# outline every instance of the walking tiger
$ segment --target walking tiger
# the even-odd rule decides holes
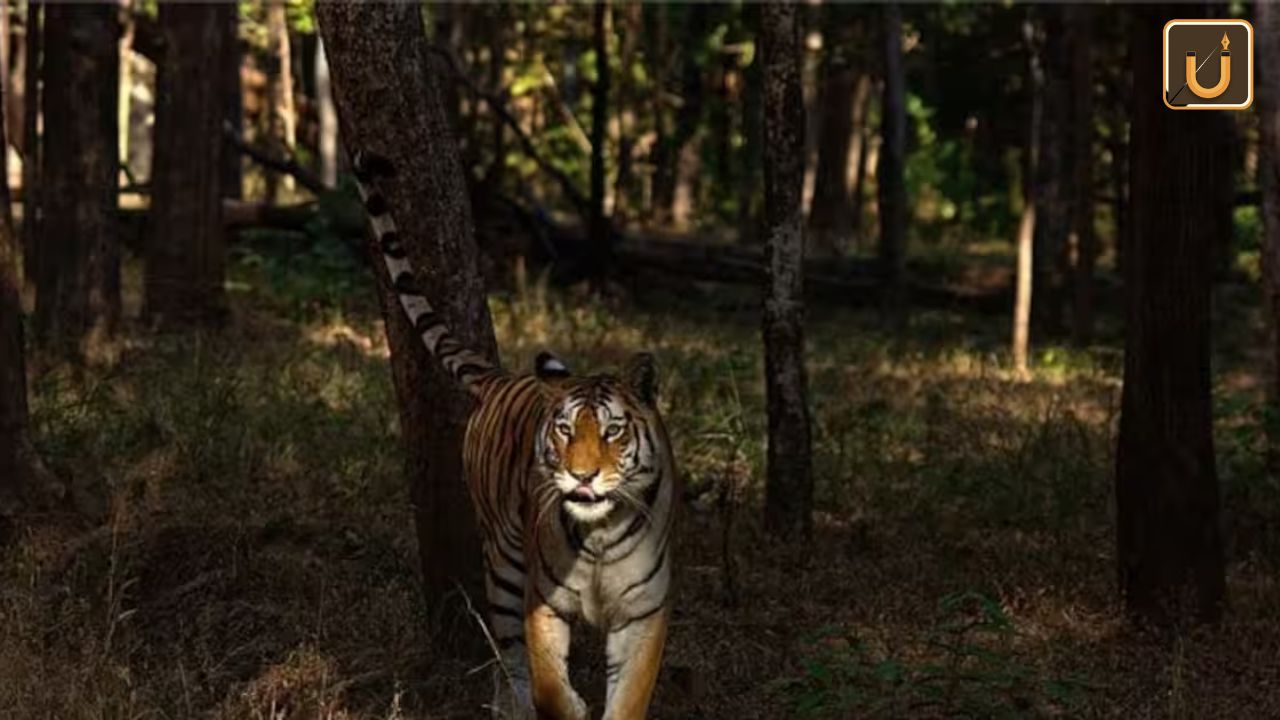
[[[532,374],[509,374],[457,340],[423,294],[378,184],[395,179],[395,167],[386,157],[358,151],[352,164],[372,231],[403,309],[431,355],[477,400],[463,439],[464,472],[483,538],[489,623],[505,670],[499,677],[494,706],[496,716],[580,720],[588,717],[588,706],[570,684],[567,663],[572,622],[580,618],[606,633],[606,720],[642,720],[648,710],[667,634],[671,569],[670,547],[678,483],[671,446],[657,406],[657,375],[652,355],[637,354],[620,374],[573,376],[562,361],[545,352],[537,358]]]

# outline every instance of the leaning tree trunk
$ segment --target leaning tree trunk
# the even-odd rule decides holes
[[[40,236],[35,327],[40,338],[88,359],[100,359],[116,330],[120,313],[120,264],[116,218],[118,153],[117,78],[119,70],[119,28],[115,8],[105,5],[78,6],[50,4],[45,7],[47,51],[44,68],[43,219]]]
[[[906,123],[905,74],[902,55],[902,28],[901,9],[897,3],[889,3],[883,8],[884,86],[882,108],[882,145],[880,149],[878,176],[880,219],[880,258],[885,289],[884,300],[885,317],[895,326],[900,326],[905,317],[905,254],[907,211],[907,194],[905,182],[905,145]]]
[[[1212,433],[1210,357],[1210,276],[1214,234],[1221,231],[1223,214],[1232,212],[1218,186],[1232,183],[1232,169],[1220,145],[1228,115],[1210,112],[1169,112],[1150,90],[1161,84],[1160,26],[1183,10],[1157,6],[1138,10],[1133,43],[1133,122],[1131,168],[1132,229],[1125,257],[1126,334],[1124,380],[1116,468],[1119,585],[1127,610],[1136,620],[1164,626],[1192,618],[1213,619],[1221,614],[1225,590],[1218,489]]]
[[[802,52],[795,6],[772,3],[761,7],[761,35],[763,71],[765,215],[767,280],[763,323],[768,421],[768,437],[765,524],[769,531],[784,537],[810,534],[812,527],[812,459],[803,330],[803,291],[804,221],[801,204],[803,183],[805,114],[801,81]]]
[[[447,118],[437,66],[431,64],[416,4],[378,5],[323,3],[317,7],[320,27],[329,60],[342,137],[348,150],[364,149],[391,158],[398,172],[382,183],[413,263],[423,276],[428,296],[461,341],[496,360],[496,345],[477,259],[478,254],[461,160]],[[474,598],[479,596],[480,552],[472,511],[462,477],[461,443],[470,407],[469,398],[427,354],[390,291],[384,269],[376,262],[399,403],[401,430],[408,455],[407,471],[415,510],[422,569],[428,602],[439,610],[459,579]]]
[[[1262,244],[1266,302],[1271,348],[1270,403],[1273,409],[1280,408],[1280,9],[1269,3],[1259,3],[1255,9],[1258,67],[1257,86],[1259,113],[1261,155],[1259,166],[1259,182],[1264,235]],[[1273,422],[1269,428],[1267,464],[1272,474],[1280,470],[1280,429]]]
[[[154,153],[152,177],[153,192],[146,255],[145,302],[147,315],[157,324],[170,328],[219,325],[226,319],[227,309],[225,289],[226,255],[221,209],[227,167],[222,127],[225,115],[227,83],[209,81],[225,76],[229,36],[224,27],[236,7],[218,3],[203,4],[160,3],[159,22],[163,35],[164,59],[158,64]]]
[[[1038,194],[1038,176],[1039,154],[1043,115],[1044,72],[1041,64],[1034,22],[1028,17],[1023,24],[1024,39],[1027,44],[1030,81],[1028,127],[1023,166],[1023,206],[1016,243],[1017,247],[1016,286],[1012,333],[1011,352],[1015,373],[1024,377],[1028,370],[1030,321],[1032,307],[1034,242],[1036,222],[1036,198]]]

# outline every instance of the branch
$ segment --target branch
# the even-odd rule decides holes
[[[579,212],[583,218],[590,217],[590,203],[567,175],[541,156],[529,135],[524,132],[516,118],[507,110],[503,96],[485,90],[464,73],[457,59],[450,50],[433,43],[428,45],[429,50],[441,58],[452,75],[474,96],[485,103],[498,118],[514,133],[520,144],[524,153],[541,169],[552,177]]]
[[[330,190],[316,174],[301,165],[292,157],[276,158],[263,149],[249,144],[242,138],[228,122],[223,124],[223,138],[237,150],[259,164],[269,169],[292,176],[304,187],[318,196],[326,193]]]

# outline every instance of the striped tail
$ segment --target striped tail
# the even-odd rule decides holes
[[[409,320],[430,353],[437,358],[454,379],[469,390],[477,392],[476,381],[495,372],[497,367],[484,356],[461,343],[454,335],[423,294],[423,284],[413,270],[385,198],[375,185],[378,177],[393,177],[396,171],[388,158],[364,151],[356,151],[352,163],[359,189],[377,247],[381,254],[394,289]]]

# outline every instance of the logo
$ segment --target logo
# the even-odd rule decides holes
[[[1248,21],[1235,19],[1174,19],[1165,24],[1163,38],[1163,94],[1165,105],[1174,110],[1206,109],[1246,110],[1253,102],[1253,27]]]

